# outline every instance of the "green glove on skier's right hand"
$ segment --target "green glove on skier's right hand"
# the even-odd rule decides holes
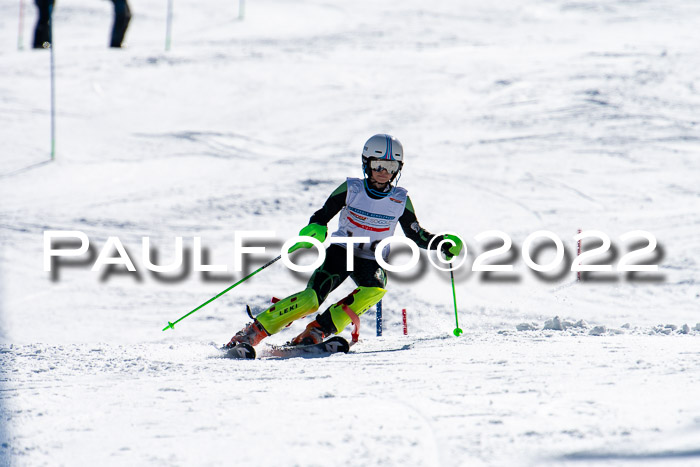
[[[447,261],[451,261],[453,257],[458,256],[462,249],[463,244],[459,237],[450,234],[446,234],[442,236],[444,240],[448,240],[448,242],[443,243],[441,249]],[[450,243],[449,241],[453,242],[454,244]]]
[[[328,227],[313,223],[306,226],[299,231],[299,236],[306,236],[315,238],[321,242],[324,242],[326,238]],[[287,253],[291,253],[299,249],[304,248],[311,248],[313,245],[309,242],[298,242],[289,249]]]

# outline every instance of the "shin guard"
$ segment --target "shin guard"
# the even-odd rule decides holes
[[[340,333],[347,325],[351,323],[351,317],[343,310],[343,306],[347,306],[351,310],[357,315],[361,315],[378,302],[379,302],[387,290],[377,287],[368,287],[360,286],[349,295],[330,307],[329,310],[334,325],[336,329],[336,333]]]
[[[263,312],[255,317],[270,335],[276,333],[294,321],[316,311],[319,307],[318,300],[316,293],[313,289],[307,289],[299,293],[290,296],[279,301]]]

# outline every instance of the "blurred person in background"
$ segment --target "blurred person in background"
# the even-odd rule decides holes
[[[54,4],[54,0],[35,0],[38,10],[38,18],[35,30],[33,48],[48,48],[52,41],[52,28],[51,21]],[[110,43],[110,47],[117,48],[121,48],[127,28],[131,18],[131,12],[127,0],[112,0],[114,7],[114,20]]]
[[[54,4],[54,0],[35,0],[38,10],[39,15],[35,29],[33,48],[45,48],[45,43],[47,48],[51,43],[52,38],[51,35],[51,17]]]
[[[117,48],[121,48],[126,31],[131,18],[131,12],[127,0],[111,0],[114,4],[114,21],[111,38],[110,47]]]

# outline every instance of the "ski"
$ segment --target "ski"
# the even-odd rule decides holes
[[[350,346],[345,338],[338,336],[334,336],[318,344],[304,345],[291,345],[273,346],[267,353],[272,356],[283,357],[312,356],[325,356],[341,352],[348,353]]]
[[[306,345],[293,345],[287,344],[279,346],[272,345],[270,349],[262,352],[264,356],[282,357],[325,356],[341,352],[348,353],[350,346],[347,340],[339,336],[334,336],[318,344]],[[248,344],[241,343],[231,348],[223,348],[227,358],[238,359],[256,359],[256,352],[254,348]]]
[[[229,348],[223,348],[226,352],[227,357],[237,359],[256,359],[256,351],[251,345],[243,343],[238,343],[235,347]]]

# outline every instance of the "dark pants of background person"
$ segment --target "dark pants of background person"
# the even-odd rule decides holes
[[[112,0],[114,4],[114,21],[111,38],[110,47],[120,48],[121,47],[127,28],[131,18],[131,14],[129,6],[126,0]]]
[[[37,23],[35,29],[33,48],[43,48],[43,43],[51,43],[52,38],[51,35],[51,15],[54,3],[54,0],[35,0],[39,14]]]
[[[54,0],[35,0],[39,13],[38,19],[35,30],[33,48],[43,48],[43,43],[51,43],[52,39],[51,20],[52,12],[54,4]],[[121,47],[131,16],[130,9],[126,0],[111,0],[114,4],[114,23],[113,25],[110,46],[118,48]]]

